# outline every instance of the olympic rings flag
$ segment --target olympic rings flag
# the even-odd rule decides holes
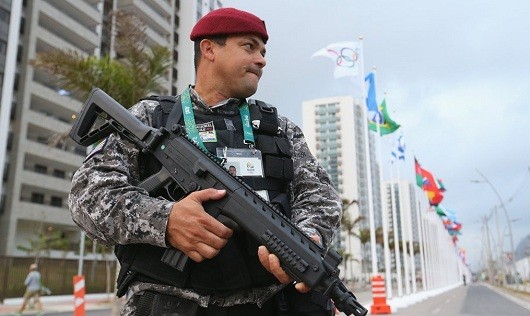
[[[333,43],[313,54],[311,58],[321,56],[330,58],[335,61],[334,77],[337,78],[350,76],[351,77],[362,76],[362,60],[360,43],[356,42],[336,42],[338,43]]]

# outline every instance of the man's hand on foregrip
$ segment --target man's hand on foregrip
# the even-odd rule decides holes
[[[291,283],[295,280],[289,276],[281,266],[281,263],[279,259],[276,255],[270,253],[265,246],[260,246],[258,249],[258,256],[260,261],[264,268],[275,276],[281,283],[286,284]],[[306,293],[312,289],[304,283],[296,283],[295,288],[302,293]],[[320,238],[316,235],[312,235],[311,237],[316,243],[320,244]]]
[[[224,225],[205,211],[202,204],[207,201],[220,199],[225,196],[226,190],[206,189],[191,193],[187,196],[173,205],[168,221],[166,229],[166,242],[173,247],[181,250],[193,260],[197,262],[200,262],[207,258],[210,259],[217,255],[222,247],[226,245],[227,241],[232,235],[233,231]]]

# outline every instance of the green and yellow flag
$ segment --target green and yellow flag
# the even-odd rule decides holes
[[[390,118],[388,114],[386,104],[386,100],[383,100],[381,104],[379,106],[379,110],[382,116],[382,122],[383,123],[379,124],[380,128],[380,134],[381,136],[390,134],[396,131],[400,126],[401,125],[397,123]],[[377,126],[378,124],[372,120],[370,120],[369,123],[369,127],[371,131],[377,132]]]

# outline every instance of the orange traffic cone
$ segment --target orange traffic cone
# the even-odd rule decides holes
[[[371,314],[391,314],[391,310],[390,306],[386,302],[386,294],[385,283],[384,279],[381,275],[377,275],[372,278],[372,289],[373,303],[371,306]]]

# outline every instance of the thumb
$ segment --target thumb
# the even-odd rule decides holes
[[[199,202],[203,202],[211,200],[216,200],[220,199],[225,196],[226,192],[226,190],[219,190],[211,188],[207,189],[206,189],[194,192],[191,195]]]

